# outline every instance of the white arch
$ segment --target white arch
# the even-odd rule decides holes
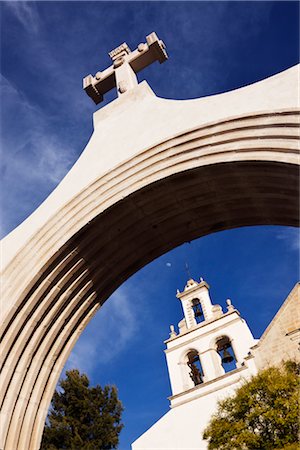
[[[65,179],[37,211],[2,241],[5,258],[3,304],[7,306],[2,317],[1,345],[2,369],[0,374],[2,411],[0,448],[20,450],[38,448],[48,407],[61,370],[76,340],[90,319],[113,291],[133,273],[158,256],[185,241],[216,231],[246,225],[267,224],[298,225],[298,122],[297,97],[290,87],[297,86],[297,72],[294,68],[267,80],[239,90],[205,99],[186,101],[172,101],[157,99],[144,84],[95,114],[95,132],[87,148]],[[98,165],[100,150],[103,158]]]

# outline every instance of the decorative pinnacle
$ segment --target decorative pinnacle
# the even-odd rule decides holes
[[[169,332],[170,338],[173,338],[177,336],[177,333],[175,331],[174,325],[170,325],[170,334]]]
[[[235,309],[233,305],[232,304],[231,299],[227,299],[226,302],[227,306],[227,310],[229,311],[233,311]]]
[[[119,95],[123,94],[128,91],[136,87],[138,83],[136,74],[155,61],[162,63],[168,59],[163,41],[158,38],[155,31],[146,37],[146,43],[142,43],[138,45],[137,49],[132,52],[125,42],[110,52],[109,55],[114,63],[102,72],[98,71],[95,76],[87,75],[83,80],[83,88],[96,104],[100,103],[103,99],[103,95],[115,87],[116,87]]]

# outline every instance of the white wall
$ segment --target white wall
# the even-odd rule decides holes
[[[195,388],[200,396],[203,392],[203,396],[173,408],[168,412],[132,444],[132,450],[207,450],[207,441],[202,440],[202,434],[216,408],[218,399],[224,398],[233,393],[236,388],[241,385],[244,379],[248,378],[250,375],[248,368],[243,368],[234,373],[225,375],[223,379],[206,385],[200,385]],[[224,387],[219,390],[221,384]]]
[[[218,337],[225,335],[230,338],[237,361],[237,367],[240,367],[245,357],[247,357],[250,347],[254,345],[255,341],[249,328],[245,321],[239,316],[237,312],[232,312],[224,315],[219,319],[207,323],[203,322],[191,331],[179,336],[167,342],[167,346],[166,355],[172,391],[173,395],[179,394],[188,389],[193,387],[193,383],[188,374],[188,368],[185,362],[185,356],[191,350],[196,350],[199,354],[204,374],[204,382],[210,381],[224,374],[224,370],[221,366],[221,361],[215,349],[215,342]]]

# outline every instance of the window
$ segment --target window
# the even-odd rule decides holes
[[[197,351],[194,350],[189,352],[187,356],[188,360],[187,364],[190,370],[189,375],[193,382],[195,386],[199,384],[203,383],[203,372],[200,360]]]
[[[236,360],[231,343],[230,339],[226,336],[224,336],[220,338],[216,341],[217,351],[221,358],[222,366],[224,368],[225,372],[226,373],[236,369]]]
[[[203,321],[204,319],[204,317],[200,301],[198,301],[200,300],[196,298],[192,300],[192,307],[194,314],[195,319],[197,324]]]

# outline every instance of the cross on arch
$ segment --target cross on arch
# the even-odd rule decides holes
[[[113,61],[112,65],[101,72],[99,71],[93,76],[90,74],[83,79],[83,89],[93,100],[98,105],[103,99],[103,95],[112,89],[116,87],[119,96],[132,89],[138,84],[136,73],[142,70],[149,65],[156,61],[162,63],[168,59],[163,41],[159,39],[154,31],[146,37],[146,43],[139,44],[136,50],[132,51],[125,42],[110,52],[109,55]]]

